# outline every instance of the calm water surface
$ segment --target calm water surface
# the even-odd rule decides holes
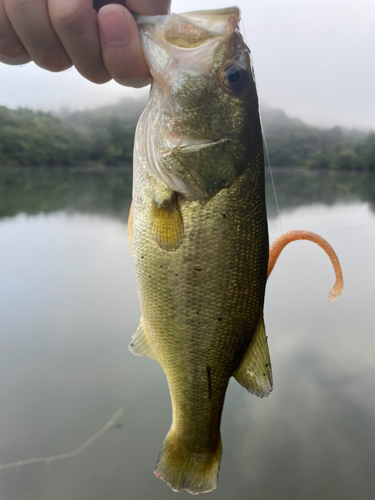
[[[31,464],[0,471],[0,500],[166,500],[178,497],[152,473],[153,468],[171,421],[170,401],[165,377],[155,361],[134,356],[126,349],[140,317],[132,258],[128,254],[126,232],[127,213],[130,202],[130,176],[125,171],[107,172],[0,172],[0,464],[73,452],[94,434],[121,408],[125,409],[117,427],[109,430],[78,456],[49,464]],[[296,242],[284,251],[267,285],[265,319],[274,373],[274,392],[264,400],[251,396],[233,380],[229,387],[223,416],[222,433],[224,450],[218,489],[206,498],[219,499],[290,500],[372,499],[374,490],[375,440],[375,309],[374,304],[375,178],[361,175],[282,173],[275,175],[283,230],[306,229],[318,232],[331,243],[341,260],[345,284],[344,295],[332,304],[327,299],[335,278],[330,263],[323,251],[309,242]],[[270,237],[273,241],[280,233],[272,193],[268,188]],[[192,498],[185,491],[177,498]]]

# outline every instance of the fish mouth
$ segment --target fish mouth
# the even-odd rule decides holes
[[[145,30],[145,26],[160,27],[164,28],[165,36],[178,41],[181,34],[195,43],[201,38],[202,42],[211,36],[216,36],[225,35],[232,32],[238,24],[241,18],[240,10],[236,6],[220,9],[194,11],[186,13],[178,14],[173,13],[169,15],[152,16],[134,15],[137,24],[141,32]]]
[[[235,7],[214,10],[208,11],[196,11],[180,15],[172,14],[167,20],[164,29],[164,35],[166,40],[175,46],[183,48],[193,48],[204,44],[207,40],[225,35],[232,32],[238,24],[240,17],[239,9]]]
[[[166,83],[165,75],[170,64],[189,71],[193,71],[199,74],[206,73],[212,68],[215,50],[218,44],[231,35],[238,27],[240,16],[240,11],[236,6],[224,9],[197,11],[181,14],[172,14],[168,16],[135,16],[139,30],[144,53],[153,77],[162,85]]]

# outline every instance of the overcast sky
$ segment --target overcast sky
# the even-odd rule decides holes
[[[283,108],[289,115],[299,117],[312,124],[328,126],[338,125],[375,128],[375,0],[237,0],[236,4],[241,8],[247,42],[253,54],[259,95],[262,103],[275,107]],[[52,74],[40,69],[32,63],[23,67],[12,67],[0,64],[0,104],[11,107],[26,106],[36,109],[57,110],[66,107],[73,109],[84,109],[117,102],[121,97],[143,95],[147,91],[124,88],[113,82],[100,86],[87,82],[74,69],[58,74]],[[226,7],[231,5],[230,0],[173,0],[172,11],[179,13],[191,10]]]

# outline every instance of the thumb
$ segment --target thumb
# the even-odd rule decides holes
[[[98,14],[98,25],[101,43],[102,55],[105,66],[111,77],[121,84],[134,87],[141,87],[150,83],[150,76],[149,69],[145,60],[139,37],[138,29],[135,21],[132,15],[128,9],[121,5],[115,4],[102,6]]]

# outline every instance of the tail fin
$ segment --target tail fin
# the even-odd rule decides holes
[[[197,442],[197,451],[188,450],[175,433],[171,430],[168,434],[161,450],[156,468],[154,472],[156,476],[162,479],[175,491],[187,490],[190,494],[199,494],[209,492],[216,488],[222,452],[222,446],[220,436],[219,437],[215,451],[210,450],[203,450]]]

